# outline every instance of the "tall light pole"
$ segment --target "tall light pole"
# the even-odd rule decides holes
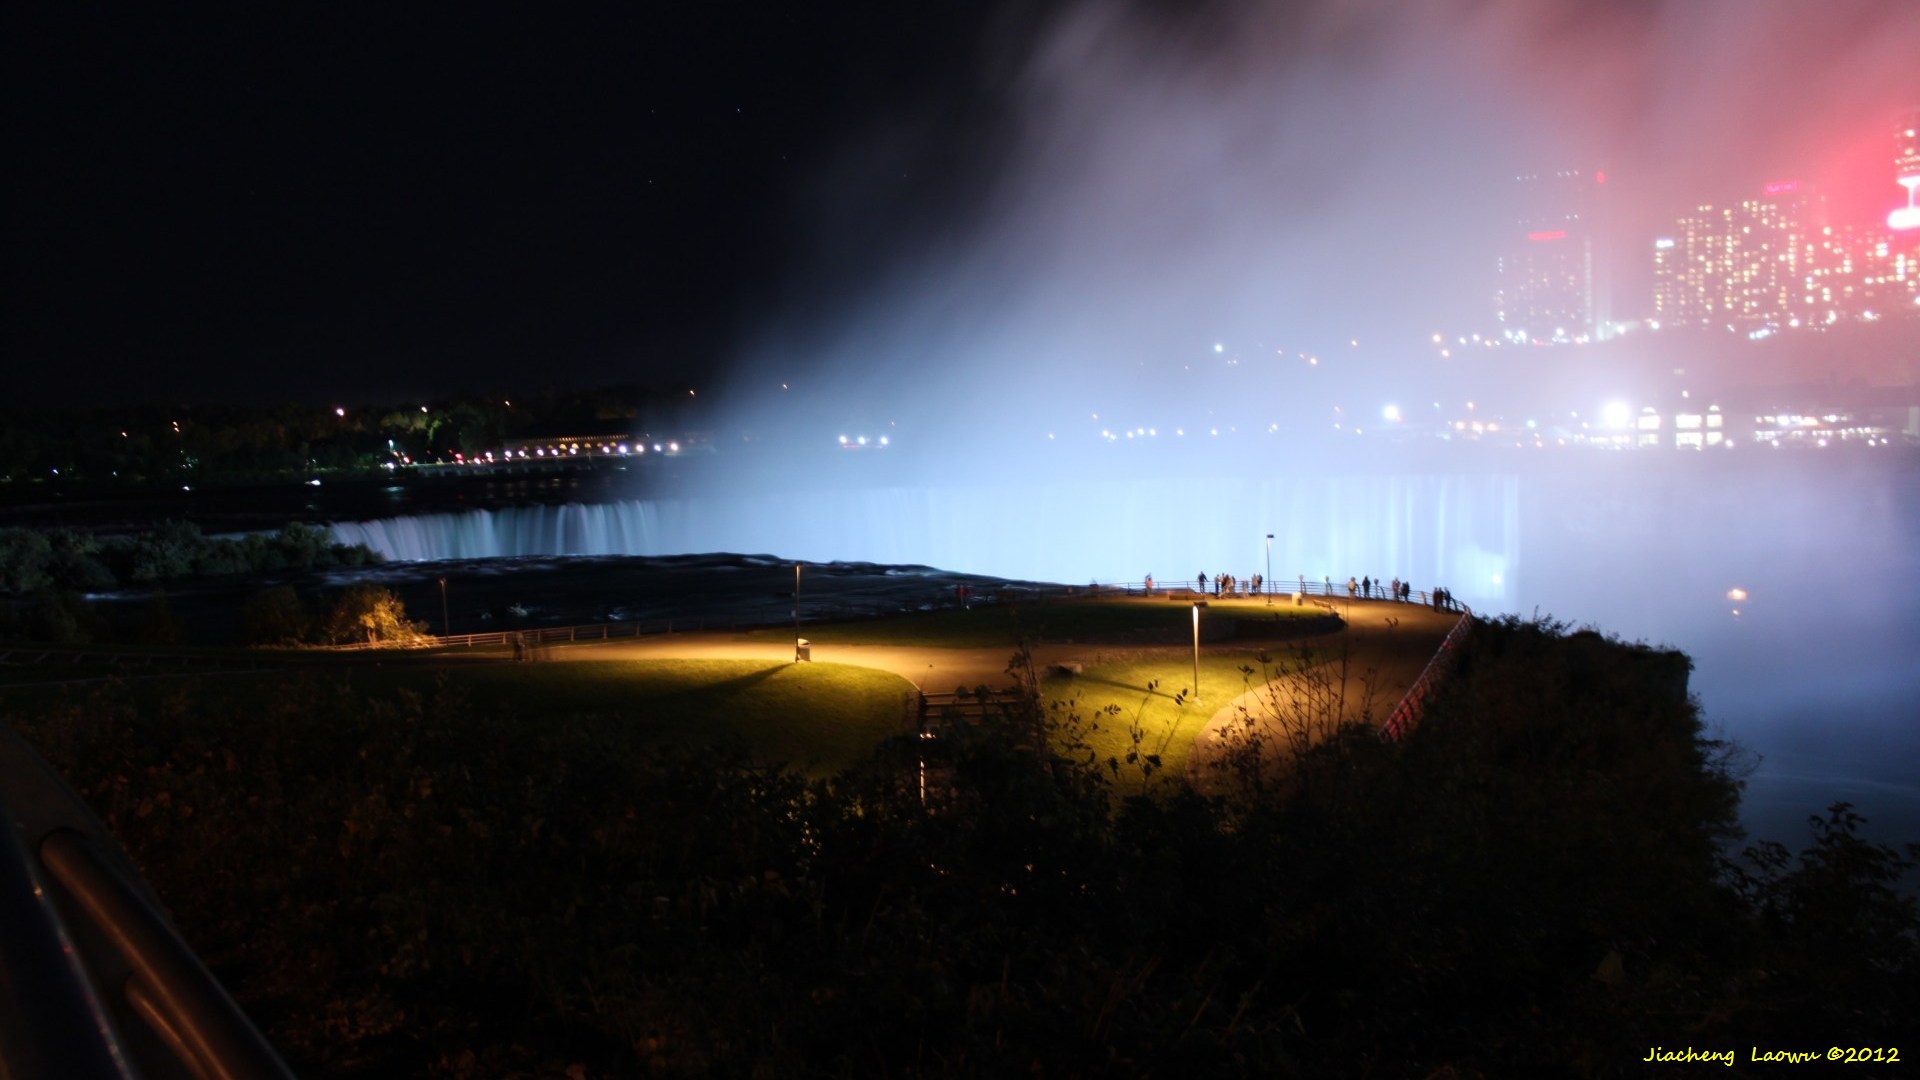
[[[1196,601],[1192,607],[1193,635],[1193,696],[1196,703],[1200,700],[1198,665],[1200,638],[1200,610],[1208,606],[1207,601]]]
[[[799,561],[795,563],[795,586],[793,596],[793,609],[792,613],[796,643],[795,657],[797,661],[802,655],[802,639],[799,634],[798,613],[801,595],[802,575],[802,565]]]
[[[1266,571],[1262,581],[1262,590],[1266,595],[1266,606],[1271,606],[1272,602],[1271,579],[1271,548],[1274,534],[1265,534],[1266,552]]]
[[[446,577],[440,576],[438,582],[442,598],[443,616],[443,637],[450,637],[450,621],[448,613],[447,594],[446,586],[447,582]]]

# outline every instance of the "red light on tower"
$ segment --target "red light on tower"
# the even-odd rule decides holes
[[[1535,242],[1546,242],[1564,239],[1567,234],[1565,230],[1551,230],[1549,231],[1538,231],[1528,233],[1528,240]]]
[[[1603,185],[1606,181],[1606,175],[1603,169],[1596,172],[1595,181],[1597,185]]]

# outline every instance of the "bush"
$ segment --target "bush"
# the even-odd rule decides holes
[[[241,610],[241,643],[252,646],[291,646],[310,643],[314,635],[314,619],[292,586],[280,585],[258,592],[248,598]]]
[[[426,624],[408,621],[402,601],[391,590],[375,585],[358,585],[350,588],[341,596],[325,620],[323,637],[330,644],[387,643],[405,643],[419,641],[429,637]]]
[[[51,584],[50,566],[52,551],[47,535],[35,530],[22,528],[0,528],[0,591],[15,593],[27,593]]]

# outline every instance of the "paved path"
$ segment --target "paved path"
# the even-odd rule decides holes
[[[998,690],[1015,684],[1006,671],[1015,650],[1009,646],[962,648],[878,645],[814,644],[810,648],[814,662],[842,663],[890,671],[906,679],[924,692],[941,693],[984,685]],[[794,645],[790,638],[772,641],[741,641],[731,634],[684,633],[624,641],[543,647],[540,659],[560,661],[593,661],[639,659],[743,659],[781,662],[793,660]],[[1034,664],[1043,672],[1048,665],[1087,656],[1094,648],[1082,645],[1040,645],[1033,649]]]
[[[1382,723],[1411,687],[1462,615],[1416,604],[1377,600],[1358,600],[1333,604],[1349,623],[1344,631],[1304,641],[1314,648],[1346,646],[1344,655],[1302,671],[1284,665],[1272,680],[1239,695],[1216,711],[1196,739],[1188,764],[1188,778],[1204,788],[1235,741],[1230,735],[1238,728],[1259,733],[1268,761],[1285,760],[1298,740],[1317,741],[1340,723]]]

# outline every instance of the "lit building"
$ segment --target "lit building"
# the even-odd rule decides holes
[[[1847,317],[1873,321],[1886,316],[1920,316],[1920,206],[1915,205],[1920,193],[1920,107],[1896,116],[1894,130],[1893,179],[1907,191],[1907,206],[1894,209],[1883,224],[1823,230],[1805,279],[1805,300],[1816,308],[1816,321],[1827,325]]]
[[[1895,132],[1894,179],[1907,190],[1908,206],[1891,211],[1887,226],[1896,231],[1920,230],[1920,106],[1909,109],[1896,119]]]
[[[1907,191],[1907,206],[1894,209],[1888,216],[1886,235],[1875,238],[1869,253],[1866,288],[1875,313],[1899,313],[1920,318],[1920,106],[1911,107],[1895,118],[1894,180]]]
[[[1722,209],[1703,205],[1677,222],[1674,235],[1655,240],[1655,316],[1662,325],[1693,324],[1757,333],[1803,325],[1815,318],[1818,302],[1810,287],[1822,264],[1835,258],[1824,216],[1824,200],[1793,180],[1766,184],[1761,195]]]
[[[1501,333],[1510,341],[1526,343],[1579,343],[1605,337],[1610,317],[1609,265],[1602,233],[1604,172],[1559,171],[1517,177],[1516,214],[1500,255],[1495,305]]]

